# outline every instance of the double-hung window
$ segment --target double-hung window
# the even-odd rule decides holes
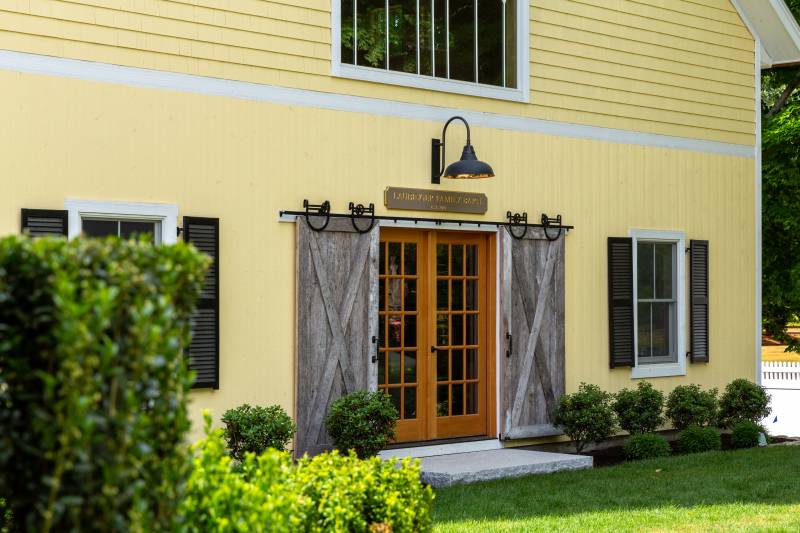
[[[635,230],[630,233],[633,239],[635,322],[635,366],[633,370],[633,377],[651,377],[669,375],[681,375],[685,373],[684,309],[685,305],[684,268],[684,235],[680,232]]]
[[[333,70],[336,75],[372,81],[521,101],[526,100],[528,3],[517,0],[334,0],[333,25],[334,29]]]

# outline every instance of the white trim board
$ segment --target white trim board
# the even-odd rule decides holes
[[[458,113],[474,126],[618,143],[711,153],[746,158],[754,158],[753,146],[559,122],[512,115],[507,115],[466,110],[291,88],[124,66],[11,51],[0,50],[0,69],[26,73],[67,77],[84,80],[119,84],[136,87],[163,89],[297,106],[433,121],[441,123]]]
[[[685,272],[686,256],[685,258],[686,238],[684,231],[654,230],[633,228],[629,230],[629,235],[632,239],[633,274],[634,326],[634,349],[635,364],[631,369],[631,379],[677,376],[686,375],[686,306],[687,302]],[[673,275],[673,288],[677,294],[676,303],[677,310],[676,339],[677,362],[656,364],[638,365],[638,301],[636,277],[638,273],[637,268],[637,240],[652,241],[662,241],[675,243],[676,263],[676,271]]]
[[[150,219],[160,222],[161,231],[160,243],[167,244],[175,244],[177,240],[177,224],[178,206],[173,204],[130,202],[88,200],[67,198],[64,203],[64,207],[68,212],[68,238],[72,239],[80,235],[82,231],[82,216],[106,216],[120,218],[137,218]]]

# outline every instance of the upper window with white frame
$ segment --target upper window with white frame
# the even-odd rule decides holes
[[[631,230],[633,249],[635,344],[635,365],[632,371],[634,377],[653,377],[685,374],[685,334],[684,330],[685,316],[685,262],[683,256],[685,244],[685,234],[679,231],[645,230]]]
[[[339,20],[334,20],[334,35],[339,35],[339,42],[334,42],[334,73],[360,79],[498,98],[522,100],[524,57],[519,53],[527,47],[527,40],[522,38],[528,23],[520,15],[524,6],[516,0],[341,0],[339,4]]]

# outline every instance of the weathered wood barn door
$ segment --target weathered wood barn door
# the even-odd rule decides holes
[[[553,241],[548,240],[541,229],[529,228],[522,239],[513,238],[506,227],[499,230],[501,262],[500,282],[501,342],[505,340],[506,350],[499,355],[501,386],[501,437],[505,439],[524,438],[558,434],[558,430],[552,426],[551,414],[559,397],[565,391],[564,298],[564,235]],[[515,228],[515,233],[520,234],[523,230]]]
[[[377,346],[371,340],[378,335],[378,271],[379,235],[377,225],[367,233],[356,232],[349,219],[331,219],[324,231],[313,231],[304,219],[297,218],[297,363],[296,418],[298,425],[296,455],[307,453],[312,455],[331,448],[332,444],[324,426],[324,418],[332,401],[345,394],[360,389],[376,390],[377,385],[377,364],[372,360]],[[313,225],[321,224],[312,219]]]

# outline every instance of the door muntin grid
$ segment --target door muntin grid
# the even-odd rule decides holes
[[[419,282],[419,252],[417,242],[396,239],[380,242],[379,289],[379,328],[378,387],[389,395],[402,420],[415,420],[420,415],[418,358],[420,333],[418,290]]]
[[[479,414],[479,353],[481,349],[480,318],[479,292],[480,288],[478,244],[446,242],[436,244],[435,321],[436,383],[436,417],[450,417]]]

